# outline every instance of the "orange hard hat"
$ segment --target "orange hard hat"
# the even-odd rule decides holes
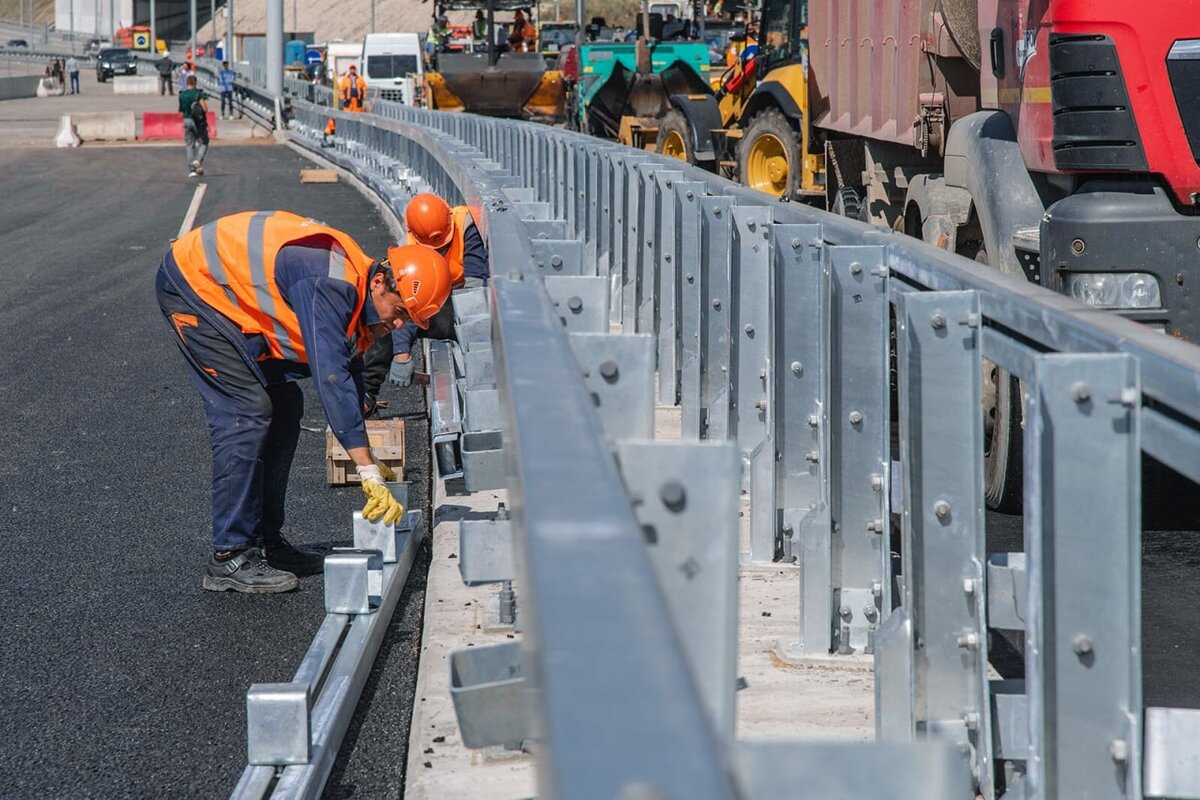
[[[397,290],[412,321],[421,329],[428,329],[430,320],[439,310],[450,296],[452,285],[449,269],[444,258],[435,250],[419,244],[388,247],[387,261],[391,268]]]
[[[421,193],[413,197],[408,204],[405,213],[405,222],[407,230],[420,244],[434,248],[442,248],[450,242],[454,233],[453,221],[450,207],[440,196],[430,193]]]

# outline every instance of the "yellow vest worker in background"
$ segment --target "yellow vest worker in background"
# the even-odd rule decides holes
[[[286,211],[244,212],[220,218],[177,239],[162,260],[156,279],[156,295],[202,398],[212,443],[212,555],[204,571],[203,588],[265,594],[295,589],[298,574],[315,574],[322,570],[323,555],[291,545],[282,536],[286,490],[303,414],[303,394],[295,381],[311,376],[330,428],[354,462],[366,497],[363,516],[392,524],[404,513],[384,483],[395,473],[376,464],[366,436],[363,414],[362,355],[375,337],[384,338],[408,322],[424,328],[450,295],[451,283],[445,261],[435,250],[413,245],[389,248],[385,262],[372,261],[348,234]]]
[[[367,87],[364,79],[358,75],[355,65],[351,64],[347,73],[339,80],[339,106],[342,110],[354,112],[363,112],[365,103]]]

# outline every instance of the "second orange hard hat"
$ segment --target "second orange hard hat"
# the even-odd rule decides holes
[[[450,296],[452,285],[449,269],[444,258],[433,249],[422,245],[404,245],[388,248],[387,259],[396,283],[397,291],[403,302],[408,315],[419,328],[428,329],[430,320],[438,311]]]
[[[423,193],[413,196],[405,209],[405,222],[408,232],[421,244],[438,249],[447,246],[454,234],[453,221],[450,206],[440,196],[430,193]]]

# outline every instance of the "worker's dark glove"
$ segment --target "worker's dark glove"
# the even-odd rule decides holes
[[[415,368],[415,360],[410,357],[406,360],[393,359],[389,372],[389,383],[396,386],[407,387],[411,384],[412,378]]]

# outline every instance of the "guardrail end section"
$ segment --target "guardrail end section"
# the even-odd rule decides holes
[[[311,727],[309,686],[305,683],[262,683],[252,685],[246,694],[248,763],[254,766],[308,764],[311,758]]]

